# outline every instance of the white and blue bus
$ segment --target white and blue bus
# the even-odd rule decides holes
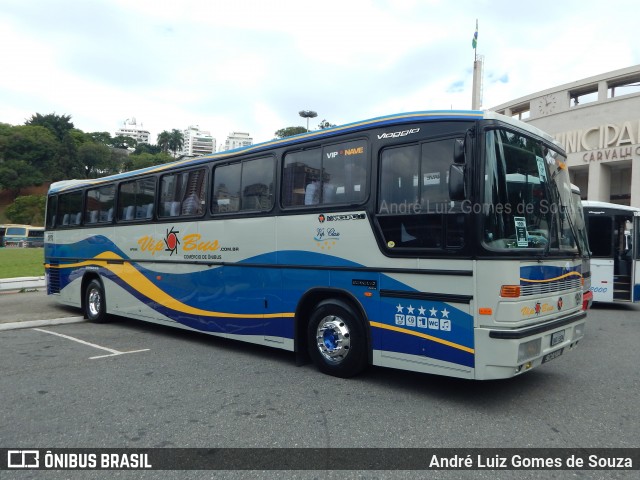
[[[113,314],[293,351],[301,363],[310,359],[325,373],[348,378],[373,365],[472,379],[496,379],[516,376],[571,351],[584,336],[586,314],[582,309],[582,262],[565,156],[550,136],[524,123],[491,112],[471,111],[429,111],[392,115],[263,143],[240,149],[96,179],[53,183],[48,193],[45,256],[48,291],[62,303],[82,308],[88,320],[99,322]]]
[[[637,236],[640,229],[640,208],[598,201],[584,201],[583,206],[592,258],[591,262],[592,278],[591,287],[594,302],[612,303],[617,302],[640,302],[640,249],[638,245]]]

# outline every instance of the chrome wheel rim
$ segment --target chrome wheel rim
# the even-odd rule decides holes
[[[92,317],[95,317],[99,315],[101,310],[101,297],[100,292],[96,289],[92,289],[89,294],[88,301],[88,306],[89,312]]]
[[[323,318],[319,323],[316,334],[317,346],[319,351],[327,362],[333,364],[338,364],[342,362],[348,354],[350,347],[350,333],[348,328],[344,321],[339,317],[331,315]]]

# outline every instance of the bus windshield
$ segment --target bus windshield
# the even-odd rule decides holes
[[[541,249],[545,252],[577,253],[575,229],[576,215],[571,196],[571,187],[564,157],[555,151],[549,149],[541,142],[508,130],[496,129],[485,132],[486,151],[483,202],[483,244],[491,250],[512,250]]]

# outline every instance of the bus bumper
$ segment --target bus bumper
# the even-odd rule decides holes
[[[509,378],[521,374],[559,357],[576,347],[580,340],[584,337],[586,322],[586,313],[581,311],[567,317],[543,324],[516,329],[476,328],[476,359],[475,378],[481,380]]]

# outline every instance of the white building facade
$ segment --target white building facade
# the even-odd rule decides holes
[[[184,139],[182,155],[192,157],[213,154],[216,150],[216,139],[212,137],[209,131],[200,130],[199,126],[193,124],[183,131]]]
[[[567,162],[572,182],[580,188],[583,199],[611,202],[640,208],[640,65],[631,67],[587,78],[532,94],[492,108],[496,112],[518,118],[551,134],[563,147],[567,153]]]
[[[232,150],[238,148],[249,146],[253,144],[253,140],[249,133],[243,132],[231,132],[228,136],[222,149],[223,151]]]
[[[142,127],[142,123],[138,126],[135,118],[131,118],[124,121],[124,126],[115,131],[115,136],[126,136],[130,137],[134,139],[140,144],[149,144],[149,140],[150,132]]]

